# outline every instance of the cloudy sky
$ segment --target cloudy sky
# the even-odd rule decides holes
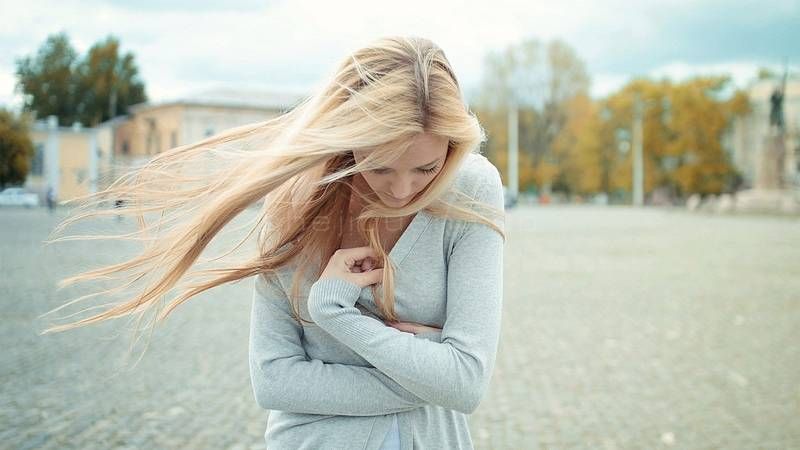
[[[305,90],[319,83],[348,52],[384,34],[412,34],[431,38],[444,49],[466,89],[479,84],[485,54],[531,37],[546,40],[559,37],[572,46],[586,63],[592,79],[592,95],[600,96],[610,93],[634,76],[668,76],[679,79],[696,74],[728,73],[744,85],[761,65],[780,69],[786,57],[793,68],[800,69],[800,0],[723,1],[719,0],[665,0],[654,2],[623,0],[587,1],[564,0],[554,1],[508,0],[475,1],[411,0],[389,2],[356,0],[188,0],[86,1],[0,0],[0,105],[18,106],[20,97],[14,93],[16,58],[34,53],[49,34],[66,31],[79,54],[110,33],[120,37],[123,51],[134,52],[151,100],[175,98],[211,87],[222,86]]]

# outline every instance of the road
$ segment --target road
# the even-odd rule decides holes
[[[674,210],[552,205],[544,207],[525,206],[508,212],[503,330],[492,384],[480,407],[469,420],[477,449],[657,449],[774,449],[800,447],[800,219],[763,216],[718,216]],[[141,345],[128,356],[131,324],[123,319],[63,333],[38,336],[53,318],[39,315],[85,292],[85,284],[56,291],[57,280],[84,270],[120,261],[120,255],[133,255],[133,243],[86,241],[41,245],[65,211],[0,209],[0,289],[3,313],[0,319],[0,447],[12,449],[264,449],[263,434],[268,412],[260,409],[252,398],[247,362],[247,346],[251,280],[214,290],[187,301],[155,331],[145,354],[134,367]],[[68,228],[68,233],[109,231],[134,225],[109,219]]]

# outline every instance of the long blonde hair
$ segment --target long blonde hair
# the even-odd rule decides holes
[[[310,268],[316,268],[315,280],[341,242],[343,211],[347,210],[351,193],[360,196],[365,206],[355,221],[358,232],[380,256],[384,269],[381,296],[373,284],[372,289],[384,318],[397,321],[394,309],[393,268],[379,238],[378,224],[387,218],[406,216],[422,210],[436,217],[484,223],[506,237],[492,216],[503,217],[504,212],[475,201],[453,187],[457,171],[470,153],[477,153],[486,136],[477,119],[465,103],[458,81],[442,49],[426,38],[397,36],[382,38],[346,57],[323,87],[288,112],[274,119],[235,128],[195,143],[180,146],[158,154],[141,167],[131,170],[101,191],[71,201],[82,205],[53,231],[55,235],[75,221],[96,216],[132,215],[139,223],[136,232],[113,236],[78,236],[82,239],[110,238],[141,241],[146,245],[140,254],[124,262],[88,271],[60,280],[59,289],[82,280],[123,278],[114,288],[77,298],[44,314],[49,314],[85,298],[118,292],[144,279],[145,288],[126,301],[115,303],[102,312],[71,323],[50,327],[42,333],[57,332],[135,313],[154,312],[154,326],[186,300],[209,289],[255,275],[272,276],[284,265],[297,263],[289,298],[296,321],[311,322],[299,316],[299,279]],[[414,200],[402,208],[386,208],[370,192],[359,192],[351,182],[353,175],[396,160],[410,145],[414,136],[425,131],[449,138],[446,160],[440,172]],[[255,258],[221,267],[189,271],[212,240],[229,222],[249,207],[261,204],[260,212],[248,236],[257,231],[259,252]],[[183,279],[198,279],[164,307],[163,297]],[[365,159],[356,164],[353,151],[366,152]],[[102,208],[117,199],[125,199],[121,207]],[[445,198],[448,191],[456,194],[454,202]],[[75,240],[69,237],[46,241]]]

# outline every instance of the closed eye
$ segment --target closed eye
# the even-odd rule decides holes
[[[428,174],[434,173],[439,167],[439,165],[436,165],[431,168],[427,169],[415,169],[417,170],[421,173]],[[372,169],[371,171],[374,173],[379,174],[383,174],[387,173],[391,169],[387,169],[383,168],[384,169]]]
[[[439,166],[437,165],[431,168],[427,169],[421,169],[422,172],[426,174],[430,174],[434,172],[438,169]]]

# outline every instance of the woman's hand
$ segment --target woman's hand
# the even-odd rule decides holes
[[[320,278],[340,278],[353,283],[363,288],[381,281],[383,274],[383,268],[376,268],[377,255],[370,246],[367,246],[344,249],[340,248],[333,254]],[[441,332],[441,328],[433,327],[412,322],[393,322],[385,321],[384,323],[401,331],[417,334],[425,332]]]
[[[430,331],[441,332],[441,328],[433,327],[428,326],[412,322],[397,322],[383,321],[387,325],[398,329],[401,331],[417,334]]]
[[[383,276],[383,268],[374,268],[374,260],[378,258],[376,252],[368,246],[343,249],[341,247],[332,255],[322,274],[320,275],[320,279],[327,278],[339,278],[357,285],[362,288],[380,282]]]

